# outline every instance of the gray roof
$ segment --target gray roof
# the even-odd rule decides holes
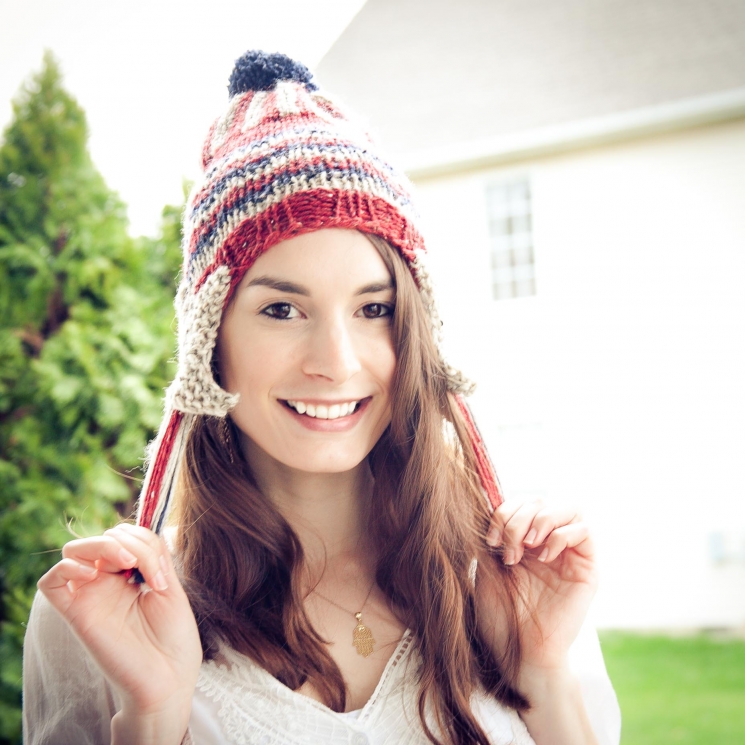
[[[745,0],[368,0],[315,70],[320,83],[367,118],[374,133],[391,149],[404,154],[584,120],[745,88]]]

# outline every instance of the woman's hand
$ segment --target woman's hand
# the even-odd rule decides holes
[[[540,501],[520,504],[504,503],[494,511],[487,537],[487,545],[501,548],[501,560],[515,571],[525,605],[520,628],[523,665],[538,668],[555,668],[564,665],[567,652],[582,624],[597,586],[597,574],[594,550],[588,527],[574,511],[546,508]]]
[[[500,552],[496,559],[513,568],[519,590],[518,605],[519,631],[522,653],[517,686],[531,701],[531,708],[523,717],[536,743],[566,744],[595,743],[578,684],[567,665],[567,654],[582,625],[597,585],[597,573],[594,550],[588,527],[574,511],[546,508],[540,501],[521,504],[504,503],[493,512],[486,543]],[[506,618],[500,603],[494,601],[498,596],[487,580],[478,592],[477,601],[482,628],[497,655],[501,657],[506,647]]]
[[[188,724],[192,696],[202,658],[202,652],[196,623],[187,598],[176,576],[169,552],[163,540],[147,529],[123,523],[102,536],[71,541],[63,547],[63,559],[41,578],[37,586],[67,622],[94,659],[122,700],[122,710],[115,719],[114,732],[118,741],[180,742]],[[148,587],[128,582],[126,570],[138,568]]]

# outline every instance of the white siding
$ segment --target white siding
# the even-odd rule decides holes
[[[603,582],[595,610],[599,625],[618,627],[744,626],[745,622],[745,121],[687,132],[418,184],[451,358],[480,383],[473,404],[508,495],[575,503],[593,523],[602,556]],[[530,176],[533,199],[537,296],[496,302],[491,299],[485,191],[488,182],[518,174]],[[732,559],[716,563],[709,548],[712,533],[722,533]]]

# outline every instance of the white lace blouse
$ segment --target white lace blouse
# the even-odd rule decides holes
[[[336,713],[317,701],[289,689],[249,659],[227,648],[218,659],[203,663],[193,699],[189,731],[184,742],[199,745],[359,745],[428,744],[420,722],[417,707],[416,648],[408,631],[399,643],[369,701],[358,712]],[[42,595],[36,595],[24,646],[24,744],[29,745],[109,745],[110,723],[119,703],[100,670],[63,620]],[[583,632],[571,652],[575,670],[580,678],[588,711],[600,745],[618,745],[620,738],[620,716],[616,698],[606,672],[595,632],[591,628]],[[493,745],[535,745],[518,713],[483,693],[473,696],[472,707]]]

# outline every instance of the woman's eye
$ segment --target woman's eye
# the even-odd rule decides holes
[[[261,313],[275,319],[284,320],[293,317],[296,312],[293,306],[289,303],[279,302],[281,303],[274,303],[262,309]]]
[[[372,303],[363,307],[362,311],[365,317],[371,319],[384,317],[392,315],[393,309],[391,306],[381,303]]]

